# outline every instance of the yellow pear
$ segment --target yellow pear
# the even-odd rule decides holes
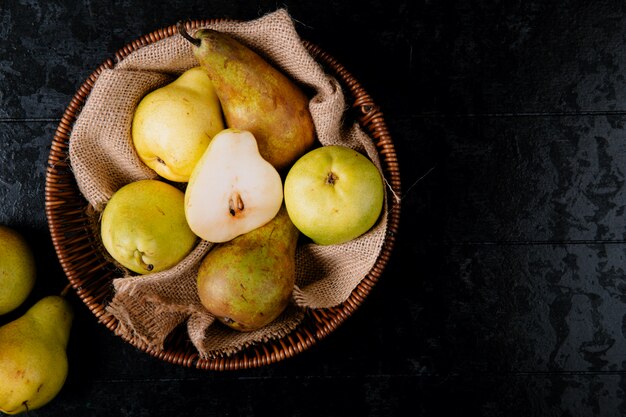
[[[26,299],[30,293],[34,285],[36,277],[36,272],[34,256],[29,245],[21,234],[8,226],[0,225],[0,315],[10,312],[22,304]]]
[[[126,185],[115,192],[105,207],[101,218],[100,231],[103,244],[108,253],[118,262],[128,269],[140,274],[154,273],[170,268],[182,260],[193,248],[197,240],[196,236],[191,230],[186,222],[184,210],[184,193],[170,184],[156,180],[141,180]]]
[[[385,190],[382,176],[372,161],[362,154],[345,146],[332,145],[318,148],[307,153],[294,164],[287,175],[284,184],[284,197],[287,210],[291,219],[298,229],[316,243],[322,245],[341,244],[356,238],[368,231],[377,221],[383,208]]]
[[[0,328],[0,412],[8,414],[18,414],[39,408],[50,402],[58,394],[65,382],[68,370],[68,363],[66,351],[73,317],[71,306],[62,296],[49,296],[42,299],[34,305],[21,317],[5,325]]]
[[[256,138],[261,155],[279,171],[284,171],[313,145],[315,136],[313,122],[309,109],[309,101],[302,89],[289,78],[254,51],[227,34],[209,29],[202,29],[196,32],[193,37],[186,32],[184,25],[178,24],[178,31],[194,45],[193,49],[198,61],[209,76],[220,100],[227,127],[250,131]]]
[[[211,81],[201,68],[195,67],[186,71],[171,83],[149,93],[141,100],[134,113],[131,131],[133,143],[138,155],[143,162],[164,178],[178,182],[187,182],[196,163],[203,153],[213,136],[224,128],[220,104]]]

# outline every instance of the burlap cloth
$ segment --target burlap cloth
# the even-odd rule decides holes
[[[385,209],[379,221],[367,234],[347,243],[334,246],[303,244],[298,247],[296,263],[297,272],[292,304],[277,320],[265,328],[249,333],[236,332],[225,327],[203,308],[196,293],[196,274],[201,260],[212,247],[211,243],[203,241],[179,264],[170,270],[143,276],[133,276],[122,268],[119,277],[113,280],[114,296],[105,309],[119,321],[117,331],[135,344],[158,350],[162,349],[166,337],[178,326],[186,322],[190,339],[202,358],[228,355],[252,344],[283,336],[295,328],[303,318],[305,308],[319,308],[335,306],[346,300],[351,292],[371,269],[377,258],[383,244],[387,222]],[[141,162],[134,149],[130,135],[133,112],[140,99],[150,91],[172,81],[185,70],[198,65],[190,44],[178,34],[140,48],[124,58],[112,69],[106,69],[98,77],[74,125],[70,139],[70,161],[80,190],[88,202],[96,221],[112,194],[123,185],[142,179],[159,177]],[[279,10],[253,21],[217,23],[210,28],[230,33],[263,55],[277,67],[313,92],[310,107],[318,139],[323,145],[340,144],[356,149],[368,155],[380,169],[378,153],[371,140],[356,123],[346,123],[343,116],[347,108],[341,87],[335,79],[328,76],[302,45],[291,18],[285,10]]]

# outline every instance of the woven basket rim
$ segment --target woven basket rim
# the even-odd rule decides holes
[[[374,265],[345,302],[336,307],[320,309],[307,309],[302,323],[294,330],[282,338],[250,346],[231,356],[202,358],[181,333],[175,334],[163,350],[157,350],[128,339],[117,331],[118,320],[105,311],[106,302],[113,290],[111,283],[115,272],[107,260],[98,255],[86,212],[88,207],[76,184],[69,161],[69,139],[73,125],[102,70],[113,68],[127,56],[140,48],[179,33],[175,25],[170,25],[141,36],[118,50],[113,57],[105,60],[81,85],[66,108],[53,137],[46,170],[45,201],[46,214],[53,244],[60,263],[71,285],[81,300],[103,325],[114,333],[137,348],[157,358],[174,364],[208,370],[235,370],[263,366],[286,359],[304,351],[329,335],[361,305],[379,279],[390,258],[399,228],[401,192],[400,172],[396,152],[382,112],[358,81],[333,57],[311,42],[303,40],[303,44],[316,61],[334,76],[348,93],[347,98],[352,99],[352,108],[361,126],[373,139],[379,154],[386,182],[391,189],[388,207],[388,227],[381,251]],[[237,21],[232,19],[187,20],[187,30],[219,23]]]

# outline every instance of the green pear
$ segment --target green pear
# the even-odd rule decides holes
[[[156,180],[140,180],[126,185],[115,192],[103,210],[100,227],[102,242],[108,253],[119,263],[130,270],[140,274],[154,273],[170,268],[182,260],[194,248],[197,238],[186,222],[184,211],[184,193],[172,185]]]
[[[260,156],[255,138],[250,132],[233,129],[226,129],[215,136],[193,171],[185,192],[185,215],[190,228],[202,239],[213,242],[224,242],[250,231],[267,223],[278,213],[283,201],[282,179],[276,169]]]
[[[295,253],[299,232],[291,222],[283,205],[275,218],[265,225],[230,241],[216,246],[205,256],[198,271],[197,286],[199,297],[205,308],[225,324],[238,331],[251,331],[262,327],[273,321],[288,305],[294,287],[295,273]]]
[[[73,312],[68,302],[61,296],[48,296],[35,303],[24,315],[0,328],[0,411],[10,415],[34,410],[41,407],[49,402],[59,393],[65,382],[68,370],[68,363],[66,351],[73,317]]]
[[[322,245],[341,244],[356,238],[368,231],[376,222],[382,210],[384,201],[384,183],[378,168],[364,155],[348,147],[333,145],[318,148],[307,153],[294,164],[287,174],[284,185],[284,195],[286,208],[292,221],[304,235],[308,236],[316,243]]]
[[[22,304],[26,299],[34,286],[36,275],[35,260],[31,248],[21,234],[8,226],[0,225],[0,315],[10,312]]]
[[[279,171],[283,171],[310,148],[314,141],[314,126],[308,105],[308,98],[296,84],[262,57],[229,35],[224,33],[208,29],[196,31],[193,37],[187,33],[183,25],[179,24],[178,29],[183,36],[195,45],[193,52],[213,83],[221,104],[227,127],[250,131],[257,139],[261,155]]]
[[[224,128],[223,119],[219,101],[210,80],[201,68],[195,67],[186,71],[172,82],[151,92],[142,98],[135,111],[132,123],[131,134],[134,146],[140,159],[164,178],[178,182],[187,182],[194,166],[203,153],[213,136]]]

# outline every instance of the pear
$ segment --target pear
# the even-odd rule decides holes
[[[73,318],[73,312],[68,302],[61,296],[48,296],[35,303],[24,315],[0,328],[0,411],[10,415],[34,410],[41,407],[49,402],[59,393],[65,382],[68,370],[68,364],[66,350]]]
[[[287,175],[284,184],[284,198],[286,207],[291,219],[298,229],[315,243],[321,245],[333,245],[347,242],[360,236],[369,230],[377,221],[383,208],[385,191],[383,179],[378,169],[371,160],[359,152],[344,146],[331,145],[318,148],[307,153],[292,166]]]
[[[230,128],[218,133],[213,139],[194,169],[185,192],[185,215],[189,226],[196,235],[210,242],[225,242],[261,226],[270,221],[279,211],[283,198],[282,180],[275,168],[260,155],[255,137],[249,132]]]
[[[200,64],[212,81],[220,101],[227,127],[231,127],[249,131],[256,137],[261,155],[277,169],[282,172],[311,147],[314,141],[314,127],[308,104],[308,99],[300,87],[258,54],[229,35],[224,33],[209,29],[202,29],[195,32],[194,36],[189,35],[184,26],[180,23],[177,30],[194,45],[194,52]]]
[[[15,230],[7,226],[0,225],[0,315],[10,312],[22,304],[31,292],[35,282],[36,276],[36,272],[34,256],[30,247],[22,235]]]
[[[126,185],[115,192],[103,210],[100,227],[102,242],[106,250],[117,262],[134,272],[141,274],[160,272],[173,266],[182,260],[194,248],[197,238],[187,224],[184,212],[184,192],[169,184],[156,180],[140,180]]]
[[[213,136],[224,128],[224,124],[220,104],[212,84],[205,72],[198,66],[186,71],[171,83],[155,90],[143,97],[135,110],[132,123],[131,134],[134,146],[141,160],[163,178],[178,182],[187,182],[192,170]]]
[[[295,273],[295,253],[299,232],[292,223],[283,205],[278,214],[267,224],[228,242],[216,246],[203,258],[198,272],[197,287],[200,300],[204,307],[226,325],[240,331],[249,331],[261,328],[274,320],[288,305],[294,287]]]

